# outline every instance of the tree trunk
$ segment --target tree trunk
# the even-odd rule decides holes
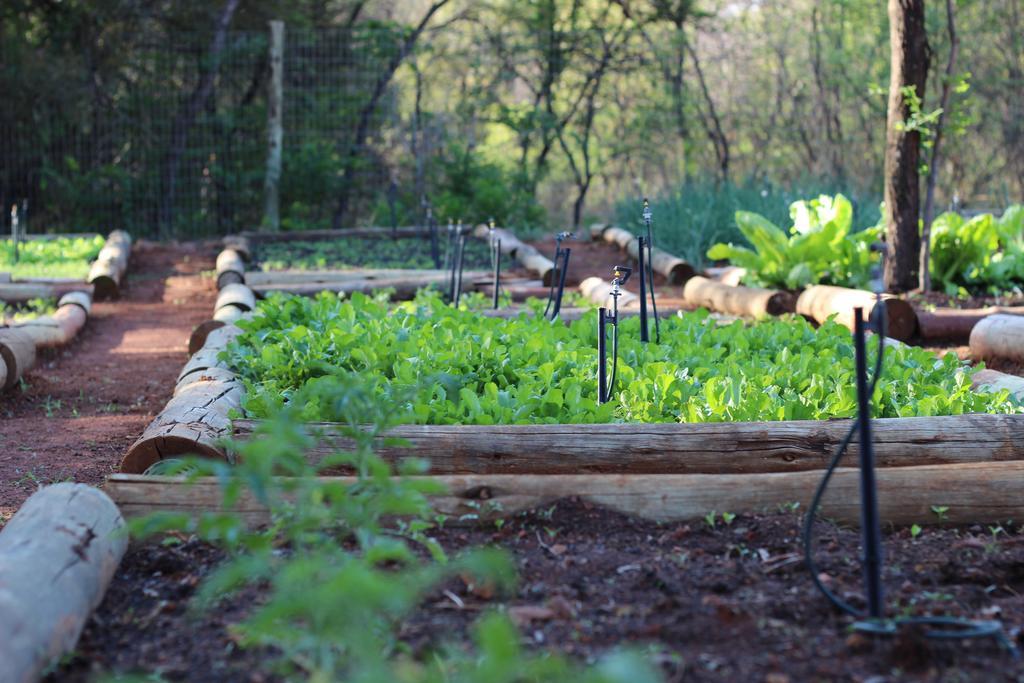
[[[270,54],[271,76],[268,97],[268,154],[264,188],[265,193],[264,228],[275,232],[280,229],[279,200],[279,185],[281,174],[283,135],[283,64],[284,42],[284,21],[270,21]]]
[[[158,221],[160,234],[166,236],[172,227],[176,189],[177,174],[190,131],[213,89],[215,80],[219,67],[220,57],[225,45],[227,31],[240,0],[227,0],[217,22],[213,38],[208,52],[210,66],[202,75],[196,88],[185,105],[173,121],[170,145],[164,164],[162,189],[163,193],[160,201]]]
[[[920,148],[920,132],[904,127],[911,114],[904,88],[914,88],[918,98],[923,100],[929,61],[929,49],[926,32],[924,0],[889,0],[888,10],[890,23],[891,71],[888,105],[884,198],[889,255],[886,260],[884,277],[887,290],[894,293],[912,290],[918,285],[920,195],[919,178]]]
[[[934,216],[934,203],[944,126],[950,104],[953,86],[954,73],[959,47],[959,39],[956,32],[954,4],[953,0],[946,0],[947,28],[950,41],[950,49],[943,82],[940,103],[940,113],[936,123],[927,178],[919,269],[920,267],[920,289],[924,292],[931,291],[931,283],[929,263],[930,259],[930,242],[931,226]]]

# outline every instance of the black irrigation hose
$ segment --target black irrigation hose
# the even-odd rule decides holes
[[[857,431],[857,421],[853,420],[849,430],[838,446],[813,496],[805,518],[802,533],[804,561],[815,586],[829,602],[842,611],[861,620],[854,623],[853,628],[858,631],[876,635],[895,635],[901,625],[916,625],[946,627],[946,630],[931,629],[924,632],[925,638],[954,640],[987,637],[993,637],[1008,650],[1015,659],[1019,657],[1019,651],[1006,636],[1000,622],[937,616],[911,617],[877,620],[863,620],[867,613],[853,606],[831,591],[819,578],[820,573],[814,560],[812,550],[814,521],[822,499],[834,472]],[[879,341],[874,371],[868,390],[868,395],[873,396],[883,365],[886,329],[887,322],[883,306],[876,305],[873,309]]]

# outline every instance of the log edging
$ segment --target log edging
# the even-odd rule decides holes
[[[507,474],[410,477],[442,484],[448,493],[430,497],[436,511],[448,517],[447,524],[474,524],[502,518],[572,496],[621,512],[663,522],[697,520],[714,510],[746,514],[769,512],[798,503],[804,510],[822,475],[821,470],[750,475],[680,474]],[[997,522],[1024,517],[1024,461],[941,465],[878,469],[877,474],[879,512],[882,523],[907,524],[955,524]],[[104,487],[127,518],[158,511],[196,513],[222,510],[219,483],[212,477],[186,483],[184,478],[111,475]],[[859,470],[855,468],[836,469],[820,511],[823,516],[844,523],[859,524]],[[233,511],[251,525],[269,522],[268,511],[248,492],[242,493]],[[331,482],[354,484],[356,477],[330,477]],[[936,505],[946,508],[940,519],[933,510]]]
[[[117,298],[120,293],[121,280],[127,270],[132,243],[132,239],[126,231],[116,230],[110,233],[104,246],[91,266],[87,281],[94,286],[94,297],[100,300]]]

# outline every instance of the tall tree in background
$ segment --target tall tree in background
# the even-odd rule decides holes
[[[886,289],[891,292],[904,292],[917,288],[920,245],[919,223],[920,211],[920,162],[921,132],[911,125],[912,103],[923,101],[930,56],[925,23],[925,0],[889,0],[888,7],[890,26],[891,74],[888,99],[887,132],[884,171],[885,179],[884,192],[886,231],[889,251],[885,266],[884,279]]]

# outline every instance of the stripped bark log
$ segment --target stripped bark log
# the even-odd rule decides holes
[[[984,369],[975,373],[972,377],[972,388],[976,391],[995,392],[1005,389],[1018,401],[1024,401],[1024,378],[988,369]]]
[[[1016,315],[997,314],[986,317],[975,326],[970,334],[969,344],[972,357],[976,360],[982,360],[988,358],[1001,358],[1018,361],[1024,361],[1024,317]]]
[[[393,289],[392,300],[412,299],[420,289],[440,286],[446,283],[449,274],[441,273],[435,276],[406,278],[386,278],[366,280],[347,280],[301,284],[277,284],[257,285],[252,288],[261,297],[273,292],[282,292],[296,295],[313,296],[322,292],[332,292],[340,294],[350,294],[359,292],[368,294],[386,289]],[[464,281],[483,276],[483,271],[464,272]]]
[[[216,276],[218,289],[223,289],[226,285],[233,284],[245,284],[246,282],[244,259],[240,252],[234,249],[226,248],[219,253],[216,262]]]
[[[628,473],[741,474],[823,469],[850,428],[850,420],[825,420],[746,423],[711,423],[496,425],[407,425],[394,428],[387,434],[409,444],[400,446],[381,444],[375,450],[383,457],[396,462],[409,456],[429,459],[432,474],[479,473]],[[1024,460],[1024,416],[979,414],[943,417],[889,418],[873,420],[873,434],[878,467],[887,467]],[[308,455],[316,464],[328,455],[351,447],[338,425],[316,423],[306,428],[317,437]],[[250,438],[259,424],[253,420],[235,420],[236,437],[243,440]],[[854,463],[860,452],[857,443],[850,444],[847,457]]]
[[[25,303],[33,299],[46,298],[59,298],[70,292],[81,292],[92,295],[93,286],[86,283],[78,282],[59,283],[55,282],[29,282],[19,281],[11,283],[0,283],[0,300],[10,304]]]
[[[352,238],[379,238],[389,240],[394,237],[401,238],[426,238],[430,235],[425,229],[418,227],[366,227],[337,230],[331,229],[322,229],[268,233],[245,231],[236,236],[230,236],[234,239],[240,237],[247,239],[252,244],[258,245],[263,243],[301,241],[342,240]]]
[[[234,306],[229,305],[215,311],[213,318],[198,325],[193,331],[190,337],[188,349],[190,355],[197,353],[205,344],[210,333],[227,325],[231,325],[240,320],[251,317],[252,312],[245,312]]]
[[[613,288],[610,283],[598,277],[591,277],[582,281],[579,286],[579,291],[588,299],[596,304],[610,309],[613,305],[613,298],[611,294]],[[621,290],[618,304],[621,309],[639,302],[639,298],[635,295],[625,290]]]
[[[126,453],[121,464],[121,472],[142,473],[160,459],[193,455],[230,461],[230,454],[221,443],[222,439],[231,435],[231,421],[228,416],[231,410],[240,410],[244,389],[242,384],[215,359],[217,355],[241,330],[232,324],[213,331],[209,334],[203,347],[186,365],[179,377],[173,398]]]
[[[256,297],[254,291],[249,287],[243,284],[234,283],[226,285],[221,289],[216,300],[214,309],[215,313],[229,307],[235,308],[243,312],[247,312],[255,309],[256,305]]]
[[[0,357],[5,367],[5,380],[0,389],[5,390],[12,388],[35,363],[36,347],[31,337],[23,332],[13,328],[0,328]]]
[[[511,232],[503,228],[494,228],[493,237],[499,241],[502,254],[512,257],[527,270],[540,277],[544,286],[550,286],[554,275],[554,263],[532,246],[524,243]],[[478,239],[489,240],[491,236],[490,228],[485,225],[479,225],[473,230],[472,235]]]
[[[252,251],[249,239],[241,235],[228,235],[223,238],[222,242],[224,249],[230,249],[236,251],[243,259],[247,263],[252,262]]]
[[[651,254],[651,266],[654,271],[664,276],[669,284],[676,285],[682,284],[695,275],[695,269],[683,260],[659,248],[653,248]],[[639,240],[634,234],[624,229],[613,226],[607,226],[602,231],[602,237],[605,241],[616,245],[625,251],[634,259],[639,259]]]
[[[917,313],[920,338],[925,341],[939,341],[960,342],[968,340],[975,325],[986,317],[996,314],[1019,315],[1024,315],[1024,307],[1011,307],[991,306],[986,308],[970,309],[940,308],[933,311],[921,311]]]
[[[680,474],[588,474],[534,475],[512,474],[434,476],[427,478],[447,488],[448,493],[431,498],[436,512],[447,515],[448,524],[473,524],[503,518],[571,496],[624,513],[664,522],[701,519],[713,510],[728,510],[734,513],[759,513],[798,503],[805,508],[820,478],[820,471],[746,475]],[[887,524],[958,524],[996,522],[1024,517],[1024,462],[1002,462],[878,469],[877,476],[880,518]],[[160,511],[184,512],[195,515],[221,509],[222,492],[216,479],[202,479],[188,485],[182,478],[111,475],[105,488],[128,518]],[[823,516],[848,524],[859,524],[859,469],[843,468],[835,472],[821,510]],[[269,522],[268,512],[249,494],[242,494],[234,511],[252,525]],[[941,521],[933,511],[934,505],[947,508]],[[356,478],[332,478],[340,484],[355,484]]]
[[[876,295],[868,291],[821,285],[815,285],[804,290],[797,299],[796,312],[822,323],[835,314],[837,322],[852,330],[854,323],[853,308],[860,307],[868,317],[876,304]],[[905,342],[913,337],[917,328],[917,319],[915,311],[908,302],[890,295],[883,295],[887,324],[887,335]]]
[[[73,292],[62,297],[56,310],[52,315],[39,317],[13,325],[11,329],[16,329],[29,337],[37,349],[63,346],[70,342],[85,325],[91,306],[91,299],[87,294],[80,292]]]
[[[793,312],[796,306],[796,297],[788,292],[738,286],[730,286],[699,276],[689,278],[684,286],[683,295],[687,303],[717,311],[735,315],[759,318]]]
[[[286,270],[254,271],[246,274],[247,285],[254,286],[298,284],[334,283],[350,281],[406,278],[444,279],[450,277],[450,271],[434,269],[369,269],[335,270]],[[482,275],[484,271],[467,271],[463,278],[475,272]]]
[[[127,269],[131,246],[131,239],[127,232],[120,230],[115,230],[109,235],[103,248],[92,265],[88,276],[87,281],[94,286],[94,296],[98,299],[105,299],[116,298],[119,294],[121,281]]]
[[[91,612],[100,602],[126,550],[128,537],[120,533],[125,523],[115,503],[100,490],[83,484],[59,483],[42,488],[30,497],[0,532],[0,646],[3,681],[29,682],[38,680],[45,670],[65,654],[72,651]]]

